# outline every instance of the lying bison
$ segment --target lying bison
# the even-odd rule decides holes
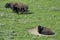
[[[48,28],[40,26],[38,26],[38,31],[40,34],[49,35],[54,35],[56,33],[53,32]]]
[[[28,12],[28,6],[22,3],[6,3],[5,6],[5,8],[10,8],[14,11],[12,12],[20,13],[18,12],[24,13]]]

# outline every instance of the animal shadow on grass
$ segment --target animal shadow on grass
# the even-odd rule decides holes
[[[33,12],[25,12],[23,13],[18,13],[21,14],[33,14]]]

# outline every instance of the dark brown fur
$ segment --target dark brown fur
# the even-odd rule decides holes
[[[54,33],[48,28],[40,26],[38,26],[38,32],[41,34],[47,35],[51,35],[56,34]]]
[[[21,13],[28,12],[28,6],[24,4],[20,3],[6,3],[5,7],[7,8],[11,8],[13,11],[14,12],[18,13],[21,12]]]

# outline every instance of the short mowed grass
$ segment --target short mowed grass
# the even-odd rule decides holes
[[[60,40],[60,0],[1,0],[0,3],[0,40]],[[32,12],[32,14],[19,14],[13,13],[11,9],[7,9],[3,6],[8,2],[8,3],[11,2],[20,2],[28,5],[29,7],[30,12]],[[38,36],[30,34],[26,31],[29,29],[37,26],[39,25],[44,26],[48,28],[49,28],[55,32],[55,36],[50,36],[52,37],[48,36],[50,37],[41,36]]]

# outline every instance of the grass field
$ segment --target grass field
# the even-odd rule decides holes
[[[59,19],[60,15],[60,0],[0,0],[0,40],[60,40],[60,17]],[[11,9],[7,9],[3,6],[8,2],[21,2],[28,5],[29,6],[29,10],[34,13],[30,14],[26,15],[28,14],[21,14],[19,15],[15,13],[13,13]],[[26,31],[27,29],[32,28],[37,26],[40,25],[41,25],[51,29],[55,32],[55,36],[51,37],[47,37],[37,36],[30,34]]]

